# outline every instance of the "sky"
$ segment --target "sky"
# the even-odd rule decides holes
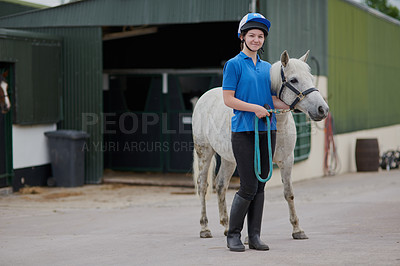
[[[55,6],[59,5],[63,3],[67,3],[71,1],[72,0],[25,0],[23,1],[29,2],[41,4],[49,6]],[[400,10],[400,0],[388,0],[389,3],[399,8]],[[363,2],[363,0],[352,0],[355,2]]]
[[[70,2],[70,0],[24,0],[22,1],[34,3],[41,4],[49,6],[56,6],[61,4]]]

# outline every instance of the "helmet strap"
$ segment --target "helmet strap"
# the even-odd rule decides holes
[[[258,52],[259,51],[260,54],[263,54],[264,52],[264,48],[263,50],[264,43],[263,45],[258,51],[253,51],[255,50],[250,49],[246,42],[244,38],[240,41],[244,42],[244,43],[248,50],[250,50],[252,52]]]
[[[243,41],[248,50],[250,50],[252,52],[258,52],[256,51],[255,51],[250,48],[249,47],[244,39],[243,40]]]

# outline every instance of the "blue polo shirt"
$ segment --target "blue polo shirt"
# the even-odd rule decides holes
[[[257,54],[257,62],[255,66],[251,58],[242,52],[241,51],[238,55],[231,59],[225,64],[223,72],[223,90],[231,90],[235,91],[235,97],[248,103],[257,104],[261,106],[268,104],[272,109],[274,108],[272,98],[271,89],[270,72],[271,64],[260,59]],[[254,121],[255,113],[251,112],[241,111],[234,109],[234,115],[232,118],[232,132],[254,131]],[[261,120],[259,120],[259,131],[267,131],[267,125]],[[271,130],[276,130],[276,118],[274,113],[273,115],[271,125]]]

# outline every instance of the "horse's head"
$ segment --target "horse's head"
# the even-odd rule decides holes
[[[310,71],[310,67],[306,62],[308,57],[309,51],[299,59],[290,58],[286,50],[281,54],[281,60],[273,64],[271,68],[271,77],[272,89],[282,101],[289,105],[291,109],[296,109],[301,111],[308,115],[313,121],[320,121],[328,115],[329,108],[326,102],[314,85],[313,81],[313,77]]]
[[[0,93],[0,105],[1,111],[3,114],[7,113],[10,109],[11,105],[9,100],[7,91],[8,87],[8,85],[5,78],[1,75],[0,76],[0,88],[1,86]]]

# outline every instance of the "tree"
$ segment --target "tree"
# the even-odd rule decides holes
[[[400,20],[400,12],[398,8],[390,4],[388,4],[387,0],[364,0],[366,4],[370,7],[378,10],[383,13],[396,19]]]

